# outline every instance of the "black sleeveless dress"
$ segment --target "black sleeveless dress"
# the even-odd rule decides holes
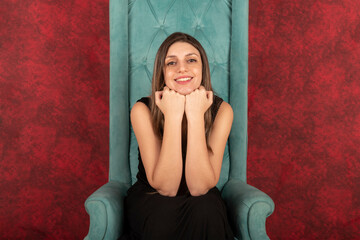
[[[139,161],[137,181],[133,186],[129,188],[127,197],[125,199],[125,235],[120,238],[122,240],[231,240],[235,239],[228,222],[225,204],[222,199],[219,190],[215,187],[209,190],[207,194],[200,196],[191,196],[187,188],[184,173],[176,197],[169,197],[160,195],[148,182],[142,161],[140,151],[138,155]],[[223,100],[215,95],[211,108],[213,121]],[[150,97],[145,97],[138,100],[150,107]],[[183,150],[183,161],[185,161],[185,155]]]

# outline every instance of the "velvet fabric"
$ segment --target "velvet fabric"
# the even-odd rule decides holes
[[[129,113],[134,103],[142,97],[150,95],[153,64],[157,50],[166,37],[173,32],[181,31],[192,35],[203,45],[208,57],[210,68],[212,85],[215,93],[226,101],[230,103],[234,111],[234,120],[228,143],[226,145],[220,179],[217,186],[222,192],[224,199],[232,206],[227,210],[236,237],[243,239],[267,239],[265,224],[266,217],[274,211],[274,203],[265,193],[246,185],[247,120],[247,86],[248,64],[248,2],[239,0],[231,1],[190,1],[180,0],[158,1],[138,1],[112,0],[110,4],[110,166],[109,183],[119,183],[128,187],[135,182],[138,169],[138,144],[129,122]],[[99,239],[115,239],[122,235],[124,223],[122,199],[125,193],[124,189],[117,191],[123,194],[116,199],[113,194],[102,187],[96,193],[96,198],[90,196],[85,204],[91,221],[98,222],[97,216],[107,222],[106,227],[90,223],[89,233],[86,239]],[[115,218],[114,208],[118,211]],[[252,191],[257,194],[246,194]]]
[[[136,101],[144,96],[149,96],[151,92],[151,83],[153,67],[156,53],[160,45],[170,33],[178,31],[187,33],[195,37],[203,46],[207,54],[209,62],[213,87],[217,95],[221,96],[225,101],[229,102],[230,57],[231,23],[231,2],[207,1],[184,1],[171,0],[167,1],[129,1],[128,6],[128,43],[129,65],[128,74],[129,96],[129,107],[131,108]],[[132,130],[130,136],[130,160],[131,180],[132,184],[136,181],[138,148],[137,142]],[[227,180],[227,176],[229,171],[229,149],[227,144],[224,156],[222,174],[218,186],[221,188]],[[246,110],[247,98],[246,93],[242,103]],[[247,77],[247,65],[241,68]],[[237,21],[247,28],[247,21]],[[240,161],[245,162],[247,156],[243,154]],[[114,21],[117,21],[118,16],[114,15]],[[119,25],[125,23],[119,21]],[[247,54],[244,56],[247,62]],[[241,56],[237,56],[236,60]],[[242,134],[246,134],[245,130]],[[248,7],[246,11],[247,16]],[[112,151],[119,151],[115,149]]]

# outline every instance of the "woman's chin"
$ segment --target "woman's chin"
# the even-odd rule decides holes
[[[190,94],[192,91],[179,91],[178,93],[185,96],[186,95]]]
[[[195,89],[189,88],[182,88],[184,89],[179,89],[177,92],[182,95],[187,95],[193,92]]]

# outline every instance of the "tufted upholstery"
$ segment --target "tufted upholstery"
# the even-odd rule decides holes
[[[231,23],[230,19],[231,13],[230,3],[226,1],[187,1],[171,0],[165,1],[130,1],[129,8],[129,102],[131,107],[141,97],[150,95],[153,66],[156,53],[159,47],[168,35],[176,31],[181,31],[189,34],[195,37],[203,46],[208,56],[211,72],[212,82],[215,92],[225,100],[229,101],[229,67]],[[136,182],[136,177],[138,162],[137,142],[133,131],[131,131],[130,152],[130,160],[132,183]],[[229,170],[229,155],[228,148],[226,148],[223,167],[219,187],[222,188],[223,184],[227,181]],[[216,20],[213,16],[217,16]],[[215,38],[211,36],[219,36]]]
[[[87,239],[114,239],[122,232],[123,224],[123,201],[127,188],[136,181],[138,162],[138,145],[129,120],[129,112],[136,101],[141,97],[150,95],[152,72],[156,51],[167,36],[174,32],[179,31],[187,33],[195,37],[204,47],[209,59],[212,85],[215,93],[231,104],[234,111],[234,120],[230,137],[225,150],[222,169],[218,186],[229,208],[229,216],[236,236],[243,239],[267,239],[265,228],[265,218],[273,212],[274,205],[271,199],[265,194],[246,184],[247,119],[247,75],[248,7],[248,0],[128,0],[110,0],[110,163],[109,182],[98,190],[87,199],[85,205],[90,217],[90,227]]]

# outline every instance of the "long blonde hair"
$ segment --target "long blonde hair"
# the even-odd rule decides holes
[[[152,90],[150,100],[150,105],[152,118],[152,122],[154,130],[161,140],[163,136],[164,122],[164,115],[155,103],[155,91],[162,91],[165,85],[164,75],[163,71],[165,63],[165,58],[169,49],[171,45],[177,42],[185,42],[190,44],[196,48],[199,52],[201,56],[202,66],[202,80],[201,85],[208,91],[213,91],[212,88],[210,78],[210,70],[208,60],[205,51],[199,42],[193,37],[187,34],[179,32],[175,32],[166,38],[159,48],[159,49],[156,55],[152,80]],[[213,121],[212,123],[211,106],[204,114],[205,128],[206,142],[208,150],[212,152],[208,142],[208,138],[212,127]],[[186,145],[187,135],[187,122],[185,113],[182,124],[182,128],[183,150]]]

